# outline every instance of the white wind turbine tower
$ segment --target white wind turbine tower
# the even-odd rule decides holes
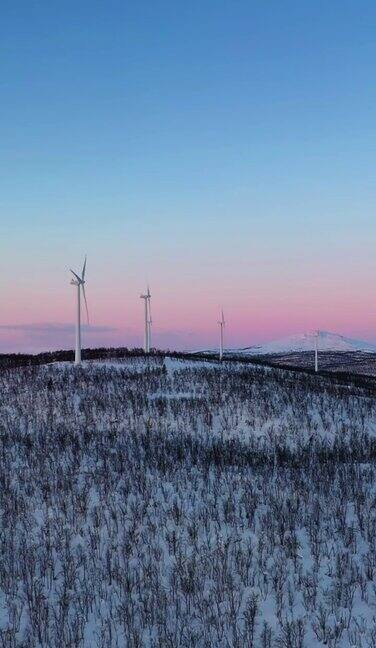
[[[224,351],[224,336],[225,322],[224,317],[223,310],[221,310],[221,318],[219,322],[218,320],[218,324],[220,328],[220,336],[219,355],[219,359],[222,360]]]
[[[150,353],[151,337],[151,326],[152,322],[151,313],[151,296],[149,286],[147,286],[147,292],[139,297],[144,300],[144,353]]]
[[[317,374],[318,370],[318,344],[319,334],[320,334],[319,330],[316,330],[315,333],[315,371]]]
[[[147,288],[148,306],[148,350],[150,353],[151,343],[151,330],[152,325],[151,304],[151,296],[149,286],[149,284]]]
[[[77,287],[77,302],[76,325],[76,335],[75,358],[75,364],[78,365],[81,363],[81,289],[83,295],[86,309],[87,319],[89,325],[89,316],[87,303],[84,284],[85,284],[86,262],[86,255],[85,257],[81,277],[72,270],[71,271],[74,277],[71,281],[71,284]]]

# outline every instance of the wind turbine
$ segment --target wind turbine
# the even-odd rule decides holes
[[[81,361],[81,289],[85,303],[88,325],[89,323],[89,316],[87,303],[84,284],[85,286],[86,260],[86,255],[85,257],[81,277],[72,270],[70,270],[74,277],[71,281],[71,284],[77,287],[77,303],[76,326],[76,335],[75,358],[75,365],[80,365]]]
[[[221,310],[221,318],[219,322],[218,320],[218,324],[220,328],[220,337],[219,354],[219,358],[221,361],[223,357],[224,347],[224,334],[225,322],[224,317],[223,310]]]
[[[320,333],[318,329],[316,332],[315,330],[315,371],[317,374],[318,370],[318,339]]]
[[[147,292],[139,297],[144,300],[144,353],[150,353],[151,335],[151,326],[152,322],[151,313],[151,296],[149,286],[147,286]]]
[[[151,296],[149,286],[149,284],[147,289],[148,303],[148,339],[149,351],[150,353],[151,343],[151,329],[152,325],[151,304]]]

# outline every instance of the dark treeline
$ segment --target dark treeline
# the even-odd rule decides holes
[[[48,351],[36,354],[24,354],[20,353],[0,354],[0,367],[9,368],[15,368],[25,366],[35,366],[57,362],[72,362],[74,359],[74,350],[56,350],[54,351]],[[98,359],[131,357],[143,354],[142,349],[129,349],[125,347],[123,348],[97,348],[93,349],[89,348],[83,350],[83,358],[89,360],[94,360]]]
[[[74,362],[74,350],[57,350],[35,354],[0,354],[0,368],[16,368],[28,366],[36,366],[58,362]],[[313,369],[309,366],[309,362],[303,360],[301,366],[289,362],[289,356],[284,357],[284,361],[281,365],[279,357],[267,356],[244,356],[240,357],[234,354],[227,353],[225,361],[245,365],[263,366],[301,374],[313,375],[317,377]],[[367,390],[368,395],[376,394],[376,377],[360,373],[355,373],[339,369],[335,371],[324,369],[319,372],[318,376],[328,382],[347,386],[351,388],[361,388]],[[82,351],[83,360],[125,359],[145,356],[143,348],[111,347],[93,348],[87,348]],[[186,352],[152,349],[150,353],[151,357],[163,358],[168,357],[189,360],[197,360],[201,362],[219,362],[217,353]],[[313,356],[309,351],[298,354],[307,358]]]
[[[72,362],[74,359],[74,350],[56,350],[43,352],[36,354],[24,354],[20,353],[0,354],[0,367],[9,368],[16,368],[24,366],[35,366],[59,362]],[[145,355],[142,348],[113,347],[103,347],[101,348],[86,348],[82,350],[82,356],[83,360],[87,360],[116,359],[138,357]],[[166,355],[171,357],[196,359],[200,356],[194,353],[187,353],[152,349],[150,355],[154,357],[163,357]],[[202,356],[203,360],[210,360],[211,356]]]

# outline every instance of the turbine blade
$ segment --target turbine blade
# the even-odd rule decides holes
[[[83,281],[85,277],[86,267],[87,258],[85,254],[85,258],[82,272],[82,279]]]
[[[75,276],[77,280],[81,283],[81,278],[71,269],[70,268],[71,273]]]
[[[86,311],[87,317],[87,322],[88,326],[90,324],[89,319],[89,314],[87,302],[85,290],[85,288],[83,284],[81,285],[84,299]]]

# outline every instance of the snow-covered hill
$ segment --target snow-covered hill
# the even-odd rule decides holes
[[[310,351],[314,349],[315,343],[315,331],[296,334],[277,340],[266,343],[262,345],[254,346],[236,350],[237,353],[254,354],[268,354],[298,352]],[[376,345],[367,342],[346,337],[332,332],[319,331],[318,344],[319,350],[326,351],[355,351],[376,352]]]
[[[86,362],[79,369],[68,362],[0,371],[0,648],[376,648],[376,505],[376,399],[357,385],[340,385],[318,376],[243,363],[174,359],[161,356]]]

